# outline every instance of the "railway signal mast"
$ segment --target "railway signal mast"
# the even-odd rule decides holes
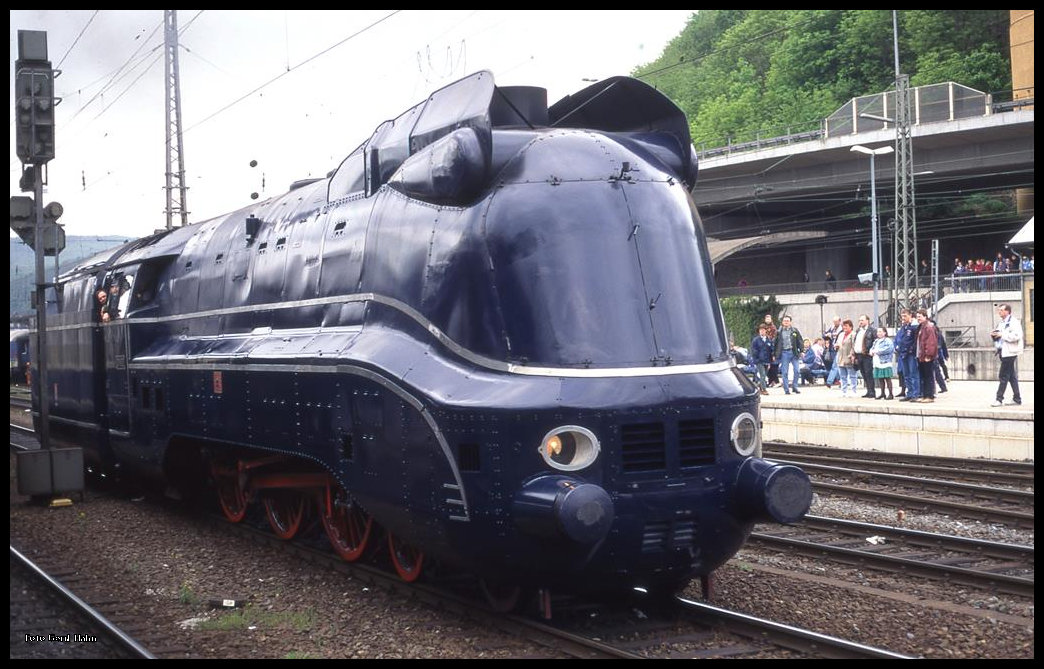
[[[52,448],[50,433],[51,388],[49,383],[46,335],[47,289],[51,287],[58,307],[57,256],[65,245],[65,235],[57,220],[63,213],[63,207],[57,202],[42,205],[47,163],[55,157],[55,107],[61,100],[55,97],[54,81],[57,74],[47,57],[47,35],[45,31],[18,30],[18,58],[15,64],[15,101],[16,153],[23,166],[20,187],[23,192],[33,192],[34,197],[12,196],[10,202],[11,227],[36,254],[34,304],[36,312],[35,349],[32,356],[33,389],[39,414],[38,432],[42,449],[18,452],[17,457],[18,485],[19,493],[38,497],[83,490],[83,452],[79,447],[58,449]],[[50,285],[45,282],[45,258],[55,255],[56,281]],[[51,499],[50,506],[70,506],[72,502],[63,496]]]
[[[55,107],[58,101],[54,95],[54,81],[56,74],[47,56],[47,36],[45,31],[18,30],[18,58],[15,64],[15,101],[16,153],[23,166],[20,187],[23,192],[33,192],[35,197],[13,196],[10,203],[11,226],[23,241],[35,251],[35,279],[36,345],[33,359],[35,383],[39,401],[41,447],[50,449],[46,347],[46,285],[44,277],[46,255],[56,255],[64,246],[64,233],[56,222],[63,209],[57,202],[42,207],[43,191],[47,163],[55,157]]]

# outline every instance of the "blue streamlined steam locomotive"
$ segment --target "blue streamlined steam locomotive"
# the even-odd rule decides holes
[[[118,467],[184,490],[210,486],[229,520],[238,522],[255,503],[280,537],[294,537],[308,513],[318,514],[334,548],[348,561],[385,549],[402,578],[413,581],[433,559],[477,574],[493,593],[520,586],[602,592],[609,584],[671,591],[716,569],[739,549],[756,521],[796,522],[808,511],[812,488],[803,470],[762,460],[758,395],[730,356],[702,226],[689,193],[698,172],[685,115],[646,83],[624,76],[604,80],[549,106],[541,87],[498,87],[484,70],[447,86],[378,128],[326,178],[295,183],[287,194],[218,218],[138,240],[82,264],[61,278],[60,303],[49,336],[52,435],[87,437],[90,467]]]

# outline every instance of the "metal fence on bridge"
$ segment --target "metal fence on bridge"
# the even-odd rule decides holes
[[[920,306],[928,308],[945,295],[953,294],[1012,291],[1022,291],[1023,280],[1034,277],[1032,271],[1024,272],[957,274],[940,276],[939,284],[933,287],[925,278],[921,276],[920,289],[925,293]],[[873,287],[856,280],[842,280],[830,282],[818,281],[731,286],[717,287],[719,296],[801,294],[817,294],[825,292],[863,292],[869,295]],[[892,287],[890,280],[884,280],[879,288],[885,299]]]
[[[863,116],[868,115],[893,118],[895,91],[886,92],[854,98],[825,119],[797,126],[760,130],[751,134],[752,139],[741,141],[732,136],[714,141],[696,142],[698,156],[702,159],[834,137],[892,128],[892,123]],[[911,88],[913,125],[984,116],[1034,106],[1034,88],[1001,93],[986,93],[952,82],[948,82]]]

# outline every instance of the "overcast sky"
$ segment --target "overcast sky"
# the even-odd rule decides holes
[[[295,179],[324,176],[383,121],[394,117],[438,88],[481,69],[491,70],[497,84],[547,87],[549,104],[590,84],[586,80],[629,74],[633,67],[655,60],[684,27],[692,10],[583,11],[377,10],[372,11],[178,10],[182,121],[189,221],[198,222],[249,204],[251,191],[264,198],[282,194]],[[62,73],[55,83],[58,97],[56,158],[49,163],[44,202],[61,201],[66,234],[143,236],[166,226],[163,10],[12,10],[10,14],[11,102],[10,191],[18,196],[21,167],[14,150],[13,89],[18,30],[46,30],[49,59]]]

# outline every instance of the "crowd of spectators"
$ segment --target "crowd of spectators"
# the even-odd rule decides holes
[[[1022,272],[1032,272],[1034,268],[1034,255],[1024,256],[1021,261],[1014,255],[1007,257],[999,251],[992,263],[984,258],[963,260],[955,257],[951,275],[951,285],[954,293],[979,292],[994,290],[1013,290],[1021,287],[1016,277]]]
[[[803,339],[788,315],[783,318],[784,327],[777,330],[770,314],[759,324],[748,348],[732,345],[732,352],[737,363],[766,396],[769,389],[781,385],[785,394],[800,393],[799,386],[812,385],[822,379],[829,389],[840,388],[841,397],[914,402],[934,402],[937,394],[947,392],[948,370],[946,366],[948,351],[944,335],[924,309],[913,311],[903,309],[903,326],[897,329],[894,340],[889,337],[886,329],[874,327],[868,314],[859,315],[855,324],[849,319],[834,315],[831,325],[818,337]],[[893,390],[893,377],[898,379],[899,392]],[[797,369],[792,375],[793,361],[797,361]],[[786,341],[779,339],[785,330]]]

